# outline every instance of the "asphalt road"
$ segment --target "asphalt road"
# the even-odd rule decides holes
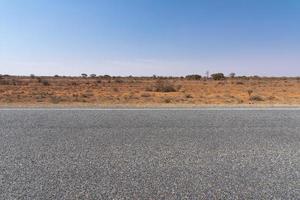
[[[299,199],[300,195],[300,110],[289,110],[0,110],[0,199],[161,199]]]

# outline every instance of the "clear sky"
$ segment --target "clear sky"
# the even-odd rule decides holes
[[[300,76],[300,0],[294,0],[0,0],[0,74],[41,75],[79,75],[83,73],[89,73],[119,75],[169,75],[204,74],[206,70],[226,73],[235,72],[239,75]]]

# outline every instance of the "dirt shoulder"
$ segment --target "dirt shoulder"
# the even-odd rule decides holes
[[[91,104],[87,103],[81,104],[72,103],[66,104],[59,104],[43,103],[45,104],[37,103],[32,104],[24,103],[17,103],[19,104],[11,103],[7,104],[1,104],[0,109],[39,109],[212,109],[218,108],[223,109],[237,109],[241,108],[250,109],[268,108],[273,109],[271,108],[278,109],[290,109],[294,108],[296,109],[300,109],[300,104],[234,104],[236,105],[230,104],[231,105],[225,104],[142,104],[138,105],[130,104]]]

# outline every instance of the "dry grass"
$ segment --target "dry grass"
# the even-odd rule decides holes
[[[216,104],[227,104],[231,105],[242,104],[287,104],[300,105],[300,78],[259,78],[255,77],[235,78],[227,78],[223,80],[207,80],[203,79],[197,80],[185,78],[129,77],[79,77],[30,77],[0,76],[0,105],[15,104],[75,104],[79,103],[88,104],[124,104],[128,105],[161,104],[189,104],[193,105]]]

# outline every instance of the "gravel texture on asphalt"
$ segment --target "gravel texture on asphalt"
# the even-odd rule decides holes
[[[202,110],[0,110],[0,199],[154,199],[299,199],[300,195],[300,110],[207,110]]]

